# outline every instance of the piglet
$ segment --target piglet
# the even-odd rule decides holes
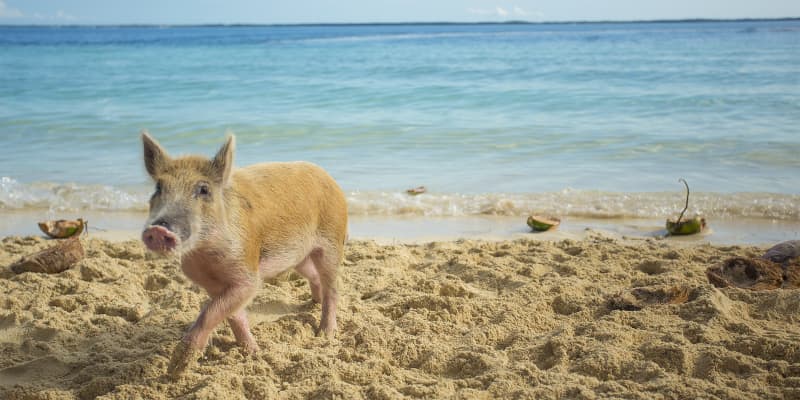
[[[212,160],[192,155],[173,158],[145,130],[141,135],[144,148],[144,164],[156,187],[150,201],[149,215],[141,238],[150,251],[179,256],[183,273],[208,293],[210,300],[174,350],[168,368],[169,375],[178,376],[202,354],[212,332],[223,320],[227,320],[239,345],[247,352],[256,352],[260,348],[249,330],[246,308],[254,297],[262,279],[273,277],[292,268],[308,280],[313,300],[323,304],[318,334],[332,337],[336,329],[337,271],[342,259],[347,227],[347,207],[345,197],[334,179],[320,167],[306,162],[261,163],[238,169],[233,168],[235,138],[231,135]]]

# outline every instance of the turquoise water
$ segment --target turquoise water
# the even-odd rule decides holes
[[[469,215],[478,214],[522,215],[533,210],[593,217],[662,217],[682,208],[683,195],[679,177],[687,178],[696,194],[691,210],[714,216],[739,216],[800,220],[800,21],[679,23],[212,27],[0,27],[0,209],[99,210],[141,210],[150,189],[142,164],[138,132],[145,127],[172,152],[213,154],[228,129],[238,136],[237,165],[270,160],[310,160],[327,168],[348,193],[353,214]],[[425,184],[431,193],[413,198],[402,194],[404,189]]]

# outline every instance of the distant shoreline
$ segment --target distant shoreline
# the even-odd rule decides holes
[[[445,21],[433,22],[374,22],[352,23],[296,23],[260,24],[238,23],[225,24],[221,23],[195,24],[0,24],[0,28],[44,28],[48,27],[59,28],[213,28],[217,27],[228,28],[277,27],[328,27],[381,26],[456,26],[465,25],[469,26],[480,25],[591,25],[634,24],[662,24],[685,23],[710,23],[773,22],[785,22],[800,21],[800,17],[787,17],[783,18],[759,18],[725,19],[702,18],[688,19],[624,20],[609,20],[587,21],[583,20],[567,21],[533,21],[515,20],[494,22],[490,21],[476,22],[449,22]]]

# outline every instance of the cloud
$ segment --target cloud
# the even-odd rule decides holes
[[[77,19],[78,18],[61,10],[58,10],[54,18],[59,20],[63,20],[72,21]]]
[[[487,10],[472,8],[468,8],[467,10],[470,14],[481,15],[487,15],[492,13],[491,10]]]
[[[540,18],[544,17],[544,13],[540,11],[536,10],[532,11],[528,11],[521,8],[522,7],[515,6],[513,10],[515,16],[524,16],[531,17]]]
[[[495,6],[495,9],[488,9],[470,8],[466,10],[471,14],[485,16],[490,16],[504,18],[511,16],[518,17],[528,17],[526,16],[543,17],[542,13],[537,11],[529,12],[518,6],[514,6],[510,9],[499,6]]]
[[[6,4],[6,0],[0,0],[0,19],[21,18],[25,17],[43,21],[57,21],[66,22],[79,20],[80,18],[62,10],[58,10],[52,14],[44,14],[37,12],[30,14],[25,14],[21,11]]]
[[[0,18],[18,18],[23,17],[23,13],[19,10],[14,8],[9,7],[6,5],[4,0],[0,0]]]
[[[43,21],[74,21],[79,19],[79,18],[66,12],[62,10],[58,10],[55,14],[42,14],[37,12],[32,14],[32,18]]]

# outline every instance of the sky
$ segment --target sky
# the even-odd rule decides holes
[[[136,0],[0,0],[0,24],[175,24],[244,23],[267,24],[302,23],[426,22],[469,22],[521,20],[539,22],[566,21],[637,20],[709,18],[718,19],[800,17],[800,0],[545,0],[336,0]]]

